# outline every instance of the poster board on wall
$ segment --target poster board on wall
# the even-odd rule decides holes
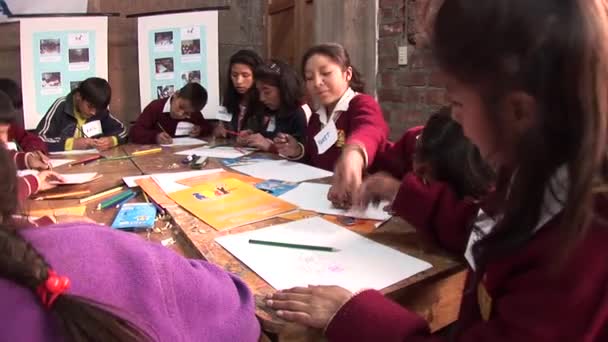
[[[25,18],[20,19],[21,67],[24,117],[24,124],[26,129],[35,129],[38,123],[56,99],[66,95],[84,79],[95,76],[108,79],[108,57],[107,45],[108,20],[106,16],[83,16],[81,17],[59,17]]]
[[[139,63],[140,103],[142,111],[152,100],[169,97],[176,91],[189,82],[197,82],[204,86],[208,93],[208,101],[202,112],[205,118],[212,119],[216,117],[218,110],[220,93],[219,89],[218,34],[218,13],[215,9],[210,11],[191,12],[145,16],[138,18],[138,47]]]

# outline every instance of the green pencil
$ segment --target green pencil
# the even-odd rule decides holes
[[[249,244],[255,244],[271,246],[280,247],[293,248],[310,250],[321,251],[332,252],[336,252],[340,250],[332,247],[318,246],[310,245],[296,244],[279,242],[267,241],[253,239],[249,239]]]
[[[111,207],[115,205],[132,194],[133,194],[133,190],[127,190],[113,197],[102,202],[97,206],[97,210],[100,210],[105,209]]]
[[[129,155],[127,156],[111,157],[107,157],[100,160],[101,162],[106,161],[118,160],[129,159],[133,157]]]

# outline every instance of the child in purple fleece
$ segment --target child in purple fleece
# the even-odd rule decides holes
[[[0,147],[0,188],[0,303],[1,341],[69,341],[76,340],[99,341],[258,341],[260,328],[254,312],[254,302],[250,292],[241,280],[204,261],[186,259],[159,245],[146,242],[138,236],[87,223],[71,223],[39,228],[18,227],[11,219],[18,205],[15,187],[15,168],[5,149]]]

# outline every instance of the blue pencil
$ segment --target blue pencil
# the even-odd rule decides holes
[[[137,192],[134,192],[125,198],[121,200],[117,203],[116,202],[116,207],[118,208],[133,198],[137,195]]]

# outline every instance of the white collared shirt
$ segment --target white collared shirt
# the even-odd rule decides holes
[[[329,118],[335,122],[339,119],[340,114],[348,109],[351,101],[357,94],[356,92],[349,87],[336,104],[328,118],[327,112],[325,106],[322,106],[316,111],[319,116],[320,121],[323,125],[327,125]]]
[[[171,95],[166,102],[163,108],[163,113],[170,113],[171,111],[171,103],[173,96],[174,95]]]
[[[569,183],[568,176],[568,171],[566,166],[561,166],[554,174],[549,182],[549,186],[545,189],[544,198],[540,218],[534,229],[533,234],[538,231],[556,215],[562,211],[567,195]],[[494,219],[480,209],[474,225],[477,227],[471,231],[465,252],[465,257],[474,271],[476,267],[472,252],[473,245],[492,231],[500,217]]]

